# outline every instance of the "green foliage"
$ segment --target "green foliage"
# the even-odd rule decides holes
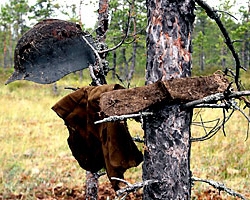
[[[132,61],[132,57],[135,56],[136,57],[135,70],[135,75],[140,75],[144,74],[146,62],[146,51],[145,47],[146,35],[146,6],[144,1],[131,1],[131,2],[123,0],[111,0],[109,5],[110,15],[111,20],[108,32],[106,41],[109,47],[115,46],[121,41],[125,34],[128,24],[128,18],[130,13],[130,24],[129,28],[128,37],[125,42],[121,47],[116,50],[116,60],[113,55],[114,54],[109,54],[108,60],[111,68],[115,67],[117,73],[122,80],[129,82],[128,78],[128,74],[133,64]],[[116,62],[116,66],[113,66],[114,58]]]
[[[193,57],[193,64],[195,69],[202,70],[206,68],[217,67],[217,69],[223,69],[226,67],[234,69],[235,65],[234,59],[231,53],[225,43],[225,40],[218,27],[215,22],[207,17],[205,12],[201,8],[197,7],[196,14],[196,18],[194,30],[193,35],[193,44],[194,48]],[[242,41],[240,42],[233,42],[236,50],[240,57],[242,65],[246,68],[249,68],[250,63],[249,60],[249,42],[247,42],[249,39],[249,12],[248,8],[241,7],[236,13],[239,20],[235,20],[233,16],[229,14],[233,9],[235,5],[236,1],[226,0],[228,1],[220,1],[219,10],[223,12],[219,12],[221,18],[220,18],[226,29],[232,41]],[[202,56],[204,59],[204,68],[201,64]]]
[[[60,7],[58,3],[54,2],[54,0],[37,0],[37,2],[33,5],[30,8],[30,12],[32,15],[28,18],[32,19],[36,19],[34,20],[38,21],[49,18],[53,18],[57,9]]]
[[[110,0],[109,11],[110,24],[107,34],[106,42],[110,48],[117,45],[121,41],[124,36],[127,25],[127,20],[129,13],[131,17],[128,36],[124,44],[116,50],[116,59],[113,53],[109,53],[108,60],[111,68],[115,67],[117,73],[123,81],[128,82],[128,74],[133,66],[132,59],[134,54],[136,59],[134,76],[144,77],[146,61],[146,38],[147,16],[146,6],[144,0],[133,1],[119,0]],[[77,10],[79,6],[65,1],[59,5],[57,1],[53,0],[38,0],[32,4],[25,0],[10,0],[9,2],[1,6],[0,15],[0,47],[0,66],[5,68],[13,66],[13,52],[17,41],[24,32],[28,30],[30,25],[42,19],[58,16],[61,12],[67,18],[72,21],[79,22],[79,17]],[[231,53],[225,45],[223,36],[214,21],[208,18],[204,10],[197,6],[194,31],[192,36],[193,40],[193,69],[199,72],[208,68],[214,67],[221,70],[225,67],[234,68],[234,62]],[[249,11],[247,7],[241,7],[237,12],[236,10],[238,21],[237,21],[225,12],[220,12],[221,18],[232,40],[241,41],[234,43],[236,49],[239,54],[242,64],[245,68],[249,68],[250,41],[249,32],[250,23],[249,20]],[[223,11],[230,10],[234,7],[234,1],[220,1],[219,9]],[[92,29],[88,32],[94,32]],[[195,71],[193,74],[197,74]]]

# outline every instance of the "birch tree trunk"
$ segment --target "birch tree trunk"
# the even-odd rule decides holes
[[[190,127],[192,115],[192,110],[183,110],[180,105],[175,105],[169,106],[161,105],[154,109],[154,115],[145,119],[144,127],[145,135],[145,148],[143,168],[143,180],[155,180],[159,182],[150,184],[144,187],[144,200],[157,199],[171,199],[175,200],[180,199],[190,199],[191,193],[190,150]],[[147,13],[148,17],[147,38],[147,55],[146,78],[146,84],[150,84],[160,80],[167,80],[172,78],[187,77],[191,75],[191,35],[194,19],[194,0],[147,0]]]

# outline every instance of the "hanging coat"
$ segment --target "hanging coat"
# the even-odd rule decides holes
[[[108,176],[115,190],[119,189],[118,182],[110,179],[111,177],[115,177],[123,179],[124,172],[129,168],[137,166],[143,159],[142,153],[138,150],[129,133],[126,121],[108,122],[100,124],[94,124],[94,122],[103,119],[99,104],[100,96],[105,92],[118,89],[123,89],[123,87],[117,84],[112,85],[92,86],[84,87],[66,96],[56,103],[52,108],[64,121],[69,131],[68,144],[74,156],[82,168],[93,173],[98,171],[103,168],[105,168]]]

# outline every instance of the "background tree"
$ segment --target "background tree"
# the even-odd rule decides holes
[[[30,9],[30,13],[33,14],[28,18],[33,19],[37,20],[35,21],[40,21],[44,19],[51,18],[55,16],[56,10],[58,10],[60,7],[58,3],[56,3],[52,0],[37,0],[37,2],[33,5],[32,5]]]
[[[136,71],[140,73],[144,72],[143,66],[145,66],[146,58],[145,56],[140,56],[140,59],[136,59],[137,55],[145,55],[145,39],[146,17],[146,9],[145,2],[141,0],[137,1],[131,1],[115,0],[110,2],[109,6],[110,8],[110,17],[111,21],[106,42],[110,47],[117,45],[121,41],[125,34],[129,34],[128,35],[126,42],[118,49],[113,52],[113,56],[107,60],[114,65],[110,67],[113,68],[113,76],[114,78],[117,73],[122,81],[130,82],[135,72]],[[128,17],[131,19],[128,21]]]
[[[29,7],[28,5],[28,1],[26,0],[12,0],[5,4],[6,5],[1,6],[0,21],[0,26],[2,41],[3,41],[1,47],[3,55],[3,68],[12,67],[13,63],[13,53],[16,43],[19,38],[28,28],[26,24],[25,16],[27,15]]]

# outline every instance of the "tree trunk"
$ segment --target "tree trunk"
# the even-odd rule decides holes
[[[155,199],[190,199],[191,194],[190,149],[190,127],[192,115],[192,111],[182,109],[180,105],[167,106],[163,105],[154,109],[154,115],[145,119],[144,127],[145,135],[145,148],[143,168],[143,180],[154,180],[159,182],[144,186],[144,200]],[[163,0],[147,0],[148,25],[147,32],[147,49],[146,84],[150,84],[160,80],[168,80],[172,78],[187,77],[191,75],[191,34],[195,17],[193,13],[194,9],[194,0],[181,0],[177,1]]]
[[[96,29],[97,39],[101,47],[103,42],[104,44],[106,37],[106,32],[108,29],[108,16],[109,16],[108,12],[109,2],[108,0],[99,0],[98,19],[98,28]],[[88,171],[86,173],[86,196],[88,200],[97,200],[98,198],[98,176]],[[105,52],[104,54],[100,54],[101,59],[105,59],[107,54]],[[104,84],[106,81],[107,80],[104,80]]]
[[[98,176],[94,173],[92,173],[88,171],[86,171],[86,200],[97,200],[98,198]]]
[[[130,83],[133,77],[134,71],[135,73],[136,58],[137,48],[136,33],[137,29],[136,31],[136,16],[133,20],[133,26],[134,28],[133,33],[134,37],[133,48],[131,60],[130,69],[128,73],[127,79],[128,83]]]

